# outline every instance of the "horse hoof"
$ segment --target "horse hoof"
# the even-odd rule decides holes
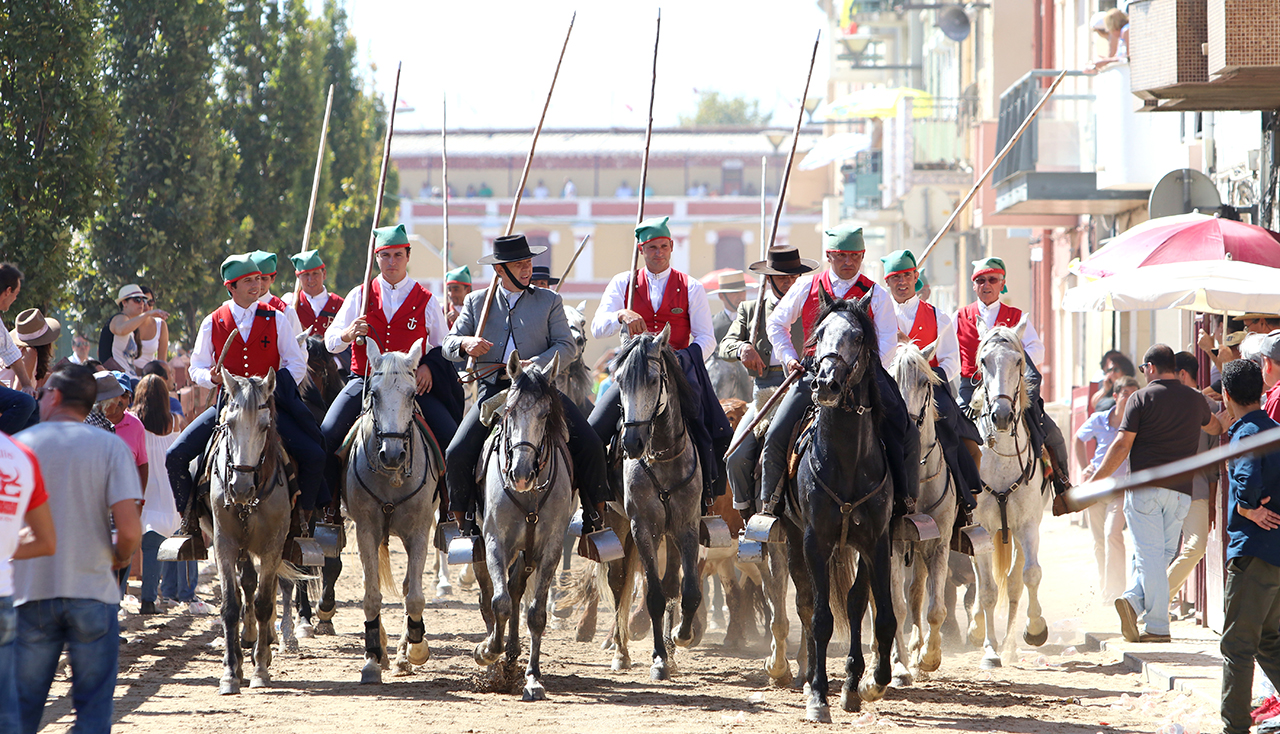
[[[788,688],[792,686],[793,682],[793,677],[788,666],[788,669],[781,674],[776,676],[771,671],[769,674],[772,686],[779,688]]]
[[[1049,631],[1047,626],[1039,633],[1035,634],[1031,633],[1029,627],[1024,630],[1023,637],[1024,641],[1029,645],[1036,647],[1042,646],[1047,640]]]
[[[820,723],[832,723],[829,705],[822,703],[810,702],[806,708],[806,720],[811,722]]]
[[[488,652],[486,643],[482,643],[478,644],[473,653],[473,658],[476,663],[482,667],[487,667],[496,663],[499,658],[499,654],[492,654]]]
[[[694,638],[691,629],[687,635],[682,635],[678,634],[672,638],[672,642],[677,646],[687,648],[693,646]]]
[[[296,654],[300,652],[300,646],[296,638],[291,637],[285,640],[284,647],[285,651],[292,654]]]
[[[408,662],[414,665],[419,666],[425,664],[431,658],[431,652],[429,647],[425,640],[421,643],[410,644],[408,651]]]
[[[222,695],[235,695],[240,693],[240,683],[238,678],[232,679],[225,678],[220,681],[219,694]]]
[[[250,689],[268,687],[270,684],[270,677],[267,675],[259,675],[255,674],[251,679],[249,685]]]
[[[611,667],[612,671],[620,671],[629,670],[632,666],[630,659],[619,657],[615,657],[612,662]]]
[[[240,643],[240,647],[245,650],[248,650],[253,648],[257,640],[249,640],[241,639]]]
[[[412,675],[413,671],[413,667],[407,659],[401,658],[397,658],[395,662],[395,670],[394,675],[400,677]]]
[[[665,681],[670,679],[670,672],[664,662],[660,661],[655,661],[651,668],[651,680],[656,681]]]
[[[321,620],[314,625],[314,633],[317,635],[325,635],[332,636],[336,634],[336,631],[332,622],[328,620]]]
[[[894,688],[903,688],[912,686],[914,682],[914,679],[912,675],[908,673],[900,673],[893,676],[891,680],[890,686]]]
[[[312,639],[315,635],[315,627],[308,621],[302,621],[297,627],[295,631],[296,637],[299,639]]]
[[[994,654],[983,656],[979,664],[979,668],[983,670],[989,670],[1003,667],[1002,666],[1002,662],[999,656]]]
[[[361,684],[382,684],[382,669],[377,661],[370,660],[366,662],[361,671]]]
[[[522,692],[522,700],[526,702],[546,700],[546,694],[544,686],[539,682],[534,679],[529,678]]]
[[[841,708],[847,712],[860,712],[862,702],[859,696],[846,689],[842,691],[841,698]]]
[[[887,685],[878,684],[872,680],[868,680],[861,683],[858,688],[858,692],[860,700],[871,702],[881,700],[884,696],[887,689]]]
[[[436,597],[439,598],[448,597],[452,595],[453,591],[453,587],[448,584],[444,584],[436,586]]]

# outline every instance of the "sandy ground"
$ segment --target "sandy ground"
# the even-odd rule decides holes
[[[480,670],[469,655],[485,630],[473,593],[461,593],[428,604],[425,627],[433,658],[409,676],[395,677],[388,671],[381,686],[358,685],[362,653],[361,577],[352,547],[338,591],[337,635],[303,640],[300,655],[278,654],[272,666],[274,687],[219,697],[221,623],[216,616],[195,616],[174,611],[153,616],[123,615],[122,629],[129,641],[123,645],[116,708],[116,731],[213,732],[270,731],[284,732],[443,731],[464,734],[496,732],[611,731],[679,732],[721,730],[784,732],[819,726],[803,722],[804,699],[798,690],[771,688],[762,666],[764,642],[739,652],[721,649],[722,631],[709,631],[700,647],[677,654],[678,672],[670,682],[650,682],[647,661],[648,642],[632,643],[637,667],[617,674],[609,669],[610,655],[599,648],[604,626],[593,643],[574,642],[572,629],[549,629],[542,663],[548,701],[524,704],[518,695],[481,692]],[[886,698],[855,715],[838,710],[838,688],[843,677],[843,657],[830,661],[834,726],[867,731],[911,730],[1073,733],[1174,731],[1167,724],[1177,720],[1187,733],[1219,730],[1216,713],[1186,694],[1145,692],[1138,676],[1125,670],[1117,654],[1079,650],[1075,619],[1090,599],[1094,567],[1086,531],[1047,517],[1043,547],[1055,549],[1044,561],[1047,586],[1044,602],[1054,633],[1044,648],[1019,651],[1013,664],[989,673],[977,671],[978,651],[948,651],[940,672],[908,689],[891,689]],[[45,732],[69,730],[73,719],[63,670],[59,675],[45,718]],[[402,618],[399,605],[389,601],[382,616],[397,639]],[[405,559],[393,540],[393,563],[399,573]],[[214,581],[200,587],[207,600],[215,596]],[[799,629],[791,608],[793,651]],[[434,587],[434,574],[425,576],[429,599]],[[847,646],[833,644],[833,654],[842,655]]]

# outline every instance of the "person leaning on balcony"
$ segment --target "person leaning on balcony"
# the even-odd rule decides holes
[[[1108,65],[1127,61],[1127,48],[1129,37],[1129,18],[1123,11],[1114,8],[1107,11],[1095,13],[1091,19],[1091,27],[1097,34],[1108,42],[1107,55],[1090,61],[1083,70],[1087,74],[1094,74]]]

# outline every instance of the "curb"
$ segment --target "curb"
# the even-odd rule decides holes
[[[1149,662],[1143,658],[1141,653],[1128,650],[1110,640],[1101,638],[1094,633],[1085,633],[1085,648],[1090,650],[1113,651],[1121,652],[1122,657],[1121,662],[1130,671],[1140,673],[1148,684],[1161,690],[1186,692],[1197,696],[1202,700],[1215,706],[1221,703],[1219,699],[1220,682],[1209,679],[1203,676],[1182,675],[1177,666]],[[1206,690],[1206,684],[1212,684],[1213,691]]]

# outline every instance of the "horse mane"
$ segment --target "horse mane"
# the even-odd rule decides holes
[[[284,449],[277,430],[277,411],[273,393],[266,393],[266,402],[269,415],[269,420],[264,441],[264,451],[266,455],[263,461],[262,476],[269,478],[274,476],[280,456]],[[255,393],[255,403],[259,394],[264,391],[264,386],[254,380],[260,380],[265,378],[246,378]],[[220,413],[218,423],[224,423],[224,418]],[[225,412],[227,406],[223,408]]]
[[[551,406],[547,419],[545,431],[550,435],[556,436],[567,440],[568,432],[566,419],[563,406],[552,380],[540,369],[524,369],[512,382],[511,388],[514,392],[525,393],[536,396],[549,395]]]
[[[648,379],[646,356],[649,350],[649,345],[656,344],[659,336],[645,333],[632,337],[618,350],[613,363],[615,378],[619,383],[635,384]],[[688,421],[699,409],[697,398],[672,348],[667,344],[660,350],[659,355],[664,364],[668,378],[674,386],[682,415]]]
[[[924,356],[924,352],[913,343],[908,342],[899,346],[894,358],[893,363],[895,378],[901,366],[907,368],[914,374],[923,374],[930,388],[941,383],[940,379]],[[931,394],[926,403],[926,418],[936,419],[937,407],[934,399]]]
[[[868,383],[867,390],[871,406],[880,416],[882,404],[878,384],[872,372],[879,361],[879,348],[875,323],[860,299],[835,299],[830,304],[823,307],[814,323],[814,328],[805,343],[805,351],[816,346],[816,338],[819,331],[818,327],[832,314],[841,313],[849,313],[863,336],[861,340],[857,360],[868,366],[864,374],[864,382]]]
[[[309,380],[319,393],[321,398],[327,405],[341,391],[343,384],[332,355],[325,346],[322,338],[315,336],[307,336],[304,345],[308,355],[307,368],[307,373]]]
[[[1030,405],[1029,387],[1025,372],[1026,355],[1020,338],[1012,328],[998,325],[988,330],[982,337],[975,353],[978,363],[978,369],[981,373],[981,355],[990,342],[1004,343],[1024,354],[1024,371],[1018,398],[1019,404],[1018,408],[1020,412],[1026,410]],[[976,414],[982,413],[985,408],[985,391],[976,389],[970,402],[970,408]]]

